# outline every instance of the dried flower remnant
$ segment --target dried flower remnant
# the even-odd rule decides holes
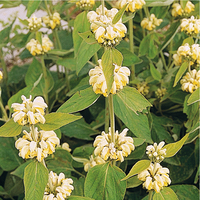
[[[34,13],[31,18],[27,20],[29,22],[28,27],[30,31],[35,31],[39,30],[42,26],[42,19],[41,18],[37,18]]]
[[[200,70],[196,71],[198,70],[194,69],[191,71],[186,73],[185,77],[184,75],[180,82],[182,84],[181,89],[184,91],[192,93],[198,88],[200,87]]]
[[[65,175],[62,173],[59,174],[59,176],[55,173],[51,171],[49,174],[48,182],[44,193],[43,200],[64,200],[71,195],[72,190],[74,190],[74,187],[70,184],[73,184],[73,180],[70,178],[65,178]]]
[[[101,135],[97,136],[93,144],[95,148],[94,153],[96,156],[100,156],[102,158],[106,161],[109,159],[115,160],[123,162],[124,161],[124,157],[127,157],[135,148],[135,146],[133,144],[133,140],[131,137],[127,136],[126,136],[128,129],[126,128],[119,134],[117,130],[115,133],[115,145],[112,141],[111,143],[111,130],[109,127],[109,132],[108,134],[103,131]]]
[[[161,99],[166,93],[166,88],[158,88],[155,92],[156,97],[159,99]]]
[[[125,25],[123,24],[121,18],[117,23],[113,24],[112,22],[114,18],[118,11],[116,8],[112,8],[111,10],[106,10],[108,9],[104,7],[104,15],[102,12],[102,5],[96,9],[96,13],[95,11],[92,11],[88,12],[87,17],[89,21],[91,24],[91,29],[94,34],[97,41],[99,43],[103,46],[108,47],[112,47],[117,45],[125,35],[125,34],[127,31],[127,29]]]
[[[94,92],[97,94],[103,94],[106,98],[108,95],[107,90],[107,86],[105,77],[103,72],[102,63],[101,65],[101,60],[102,59],[98,60],[99,66],[96,66],[93,70],[92,68],[89,72],[90,79],[89,82],[93,87]],[[114,80],[110,93],[115,94],[119,90],[124,88],[122,87],[129,83],[129,79],[128,76],[130,76],[130,72],[129,68],[125,67],[117,66],[119,65],[114,64],[115,67],[114,72]]]
[[[55,29],[56,27],[60,25],[60,19],[61,21],[60,14],[57,12],[55,12],[52,16],[48,17],[50,16],[45,16],[42,18],[43,22],[47,25],[45,26],[52,28],[50,29]]]
[[[14,103],[10,106],[14,109],[14,113],[12,114],[13,120],[19,124],[19,125],[34,124],[40,123],[44,124],[45,123],[44,112],[45,108],[47,108],[47,105],[42,97],[36,97],[33,101],[33,102],[31,101],[32,95],[28,100],[23,94],[21,97],[23,101],[22,104],[16,103]]]
[[[95,4],[95,0],[78,0],[80,1],[76,2],[76,6],[80,8],[82,10],[87,10],[91,9],[94,5]]]
[[[150,31],[154,29],[161,24],[163,20],[161,19],[157,19],[154,14],[151,14],[149,18],[144,18],[141,22],[141,26],[145,29],[149,30]]]
[[[29,134],[27,131],[23,130],[24,135],[23,137],[18,139],[15,143],[15,147],[19,150],[19,156],[23,158],[24,159],[35,158],[40,162],[49,155],[54,153],[55,152],[55,148],[58,144],[59,146],[60,141],[55,132],[53,131],[45,131],[41,130],[38,132],[37,126],[36,128],[32,129]]]
[[[145,188],[148,190],[155,190],[156,193],[159,193],[161,189],[165,186],[168,186],[171,182],[170,178],[169,177],[169,170],[168,168],[164,168],[158,163],[151,163],[149,167],[145,170],[138,174],[138,179],[142,181],[144,181],[143,186]]]

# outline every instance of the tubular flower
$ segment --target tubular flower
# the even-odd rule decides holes
[[[3,74],[0,70],[0,82],[3,78]]]
[[[40,44],[38,40],[32,39],[31,39],[29,43],[27,43],[26,47],[30,52],[33,56],[40,55],[45,53],[49,51],[49,49],[50,51],[52,46],[53,48],[53,43],[50,41],[48,37],[43,37],[42,40],[42,44]]]
[[[45,16],[42,18],[43,22],[47,25],[45,26],[52,28],[50,29],[55,29],[56,27],[60,25],[60,19],[61,21],[60,14],[57,12],[55,12],[51,17],[47,16]]]
[[[166,93],[166,88],[158,88],[156,92],[155,90],[155,94],[158,99],[162,98]]]
[[[59,176],[55,173],[51,171],[49,174],[48,182],[44,193],[43,200],[64,200],[71,195],[71,193],[74,188],[71,184],[73,184],[73,180],[70,178],[65,178],[65,177],[64,173],[60,173]]]
[[[92,68],[89,72],[90,79],[89,82],[93,87],[94,92],[97,94],[103,94],[106,98],[108,95],[107,90],[107,86],[105,77],[103,72],[102,63],[101,65],[101,60],[102,59],[98,60],[99,66],[96,66],[93,70]],[[128,75],[129,76],[130,76],[130,72],[129,68],[125,67],[117,66],[119,65],[114,64],[115,67],[114,72],[114,80],[110,93],[115,94],[119,90],[124,88],[122,87],[129,83]]]
[[[171,182],[170,178],[169,177],[169,170],[168,168],[164,168],[158,163],[151,163],[149,167],[145,170],[138,174],[138,178],[139,180],[144,181],[143,186],[145,188],[149,190],[155,190],[156,193],[159,193],[161,189],[165,186],[168,186]]]
[[[137,88],[140,93],[145,96],[149,93],[149,87],[146,82],[142,82],[137,84]]]
[[[39,30],[42,26],[42,19],[41,18],[37,18],[34,13],[31,18],[27,20],[29,22],[28,27],[30,31],[35,31]]]
[[[172,12],[171,10],[172,16],[173,16],[175,17],[184,15],[185,16],[193,11],[194,11],[195,7],[194,4],[192,4],[189,0],[186,4],[184,10],[179,3],[174,3],[172,6]]]
[[[71,152],[71,148],[70,150],[69,145],[68,143],[63,143],[61,147],[63,148],[61,149],[68,150],[66,151]]]
[[[154,162],[160,163],[164,158],[166,154],[166,149],[163,149],[163,147],[165,143],[163,140],[162,142],[160,142],[157,146],[157,143],[155,143],[152,145],[147,146],[146,151],[147,149],[146,153],[151,161],[152,162],[156,163]]]
[[[83,163],[84,164],[84,168],[85,172],[88,172],[90,169],[91,168],[95,166],[100,164],[104,164],[106,162],[99,156],[94,157],[92,154],[90,157],[90,161],[89,159],[88,161]]]
[[[45,122],[44,114],[44,109],[48,107],[43,98],[41,97],[36,97],[33,101],[32,103],[31,98],[31,94],[29,99],[27,99],[23,94],[21,97],[23,101],[22,104],[16,103],[14,103],[10,106],[14,109],[14,113],[12,114],[13,120],[21,125],[32,124],[40,123],[44,124]]]
[[[26,130],[23,131],[24,135],[23,137],[18,139],[15,143],[15,147],[19,150],[19,157],[20,155],[23,159],[36,158],[40,162],[49,155],[56,151],[55,150],[56,145],[59,145],[59,139],[55,133],[54,131],[46,131],[40,130],[38,133],[37,127],[33,129],[35,130],[31,130],[29,134]]]
[[[83,10],[87,10],[91,9],[94,5],[95,4],[95,0],[78,0],[80,1],[76,2],[76,6]]]
[[[143,0],[118,0],[116,4],[116,6],[118,9],[122,9],[128,2],[128,5],[126,9],[126,11],[133,12],[138,11],[136,10],[142,9],[143,5],[144,5],[147,3]]]
[[[125,34],[127,31],[127,29],[125,25],[123,24],[121,18],[117,23],[113,24],[112,21],[114,17],[118,11],[116,8],[112,8],[111,10],[106,10],[108,9],[104,7],[104,11],[105,13],[103,16],[102,9],[102,5],[96,9],[96,13],[95,11],[92,11],[88,12],[87,17],[89,21],[91,24],[91,28],[92,32],[94,32],[96,40],[103,46],[111,47],[116,46],[125,35]]]
[[[183,31],[187,33],[185,34],[192,35],[197,35],[200,31],[200,19],[195,19],[194,16],[190,16],[192,17],[189,19],[184,18],[181,23],[181,31]]]
[[[160,26],[160,25],[163,20],[161,19],[157,19],[154,14],[151,14],[149,18],[144,18],[141,22],[141,26],[145,29],[149,30],[150,31],[156,28],[156,26]]]
[[[199,69],[198,73],[196,69],[194,69],[191,71],[186,73],[185,77],[184,75],[180,82],[182,85],[181,87],[183,91],[189,92],[192,93],[198,88],[200,87],[200,71]]]
[[[133,144],[133,139],[130,137],[126,136],[128,130],[126,127],[119,135],[118,131],[116,131],[115,136],[115,145],[112,141],[111,143],[111,130],[109,127],[109,133],[107,134],[103,131],[101,135],[97,136],[93,144],[95,148],[94,153],[97,156],[99,156],[105,160],[105,161],[109,159],[119,160],[122,162],[124,161],[124,157],[127,157],[135,148]]]

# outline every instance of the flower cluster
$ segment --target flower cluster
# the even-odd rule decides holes
[[[181,66],[181,64],[185,61],[190,61],[190,65],[196,64],[194,63],[200,64],[200,48],[199,44],[194,44],[190,46],[188,43],[183,44],[185,45],[179,47],[177,51],[177,54],[174,54],[173,57],[175,65],[180,66]]]
[[[57,25],[58,27],[60,24],[60,19],[61,21],[60,14],[57,12],[55,12],[52,16],[48,17],[50,16],[45,16],[42,18],[44,23],[47,25],[45,26],[52,28],[50,29],[55,29]]]
[[[95,0],[81,0],[77,2],[76,1],[76,6],[83,10],[88,10],[92,8],[95,3]]]
[[[128,129],[126,128],[119,134],[117,130],[115,133],[115,143],[111,142],[111,130],[109,127],[109,133],[107,134],[103,131],[101,135],[97,136],[93,144],[95,148],[94,153],[97,156],[99,156],[105,160],[105,161],[109,159],[119,160],[122,162],[124,161],[124,157],[127,157],[135,148],[133,144],[133,139],[130,137],[126,136]]]
[[[194,4],[192,4],[189,0],[186,4],[184,10],[179,3],[174,3],[172,6],[172,12],[171,10],[172,16],[176,17],[178,16],[187,15],[193,11],[194,11],[195,7]]]
[[[141,26],[145,29],[149,30],[150,31],[156,28],[156,26],[160,26],[160,25],[163,20],[161,19],[157,19],[154,14],[151,14],[149,18],[144,18],[141,22]]]
[[[146,150],[148,151],[146,153],[151,161],[151,162],[155,162],[160,163],[163,159],[164,161],[164,157],[166,154],[166,149],[163,149],[163,147],[165,143],[164,141],[160,142],[157,146],[157,143],[155,143],[152,145],[147,146]]]
[[[27,43],[26,47],[30,52],[33,56],[40,55],[45,53],[49,51],[49,49],[50,51],[52,46],[53,48],[53,43],[50,41],[48,37],[43,37],[42,40],[42,44],[39,44],[41,43],[37,40],[33,39],[29,40],[31,41]]]
[[[156,97],[159,99],[163,97],[166,93],[166,88],[158,88],[155,92]]]
[[[3,74],[0,70],[0,82],[3,78]]]
[[[127,5],[126,11],[133,12],[138,11],[136,10],[142,9],[143,5],[144,5],[146,4],[144,0],[118,0],[116,4],[116,6],[118,9],[122,9],[128,2],[128,7]]]
[[[59,174],[59,176],[55,173],[51,171],[49,174],[48,182],[44,193],[43,200],[65,200],[69,195],[70,197],[72,190],[75,188],[70,184],[73,184],[73,180],[70,178],[65,178],[65,175],[62,173]]]
[[[144,181],[143,186],[145,188],[149,190],[155,190],[158,194],[164,186],[168,186],[171,182],[170,178],[169,177],[169,170],[168,168],[164,168],[158,163],[151,163],[149,167],[145,170],[138,174],[138,178],[139,180]]]
[[[146,96],[149,92],[149,87],[147,83],[148,82],[142,82],[137,84],[137,89],[142,95]]]
[[[99,43],[104,46],[113,47],[111,46],[116,46],[125,35],[125,34],[127,31],[127,29],[125,25],[123,24],[121,18],[117,23],[113,24],[112,22],[114,17],[118,11],[116,8],[112,8],[111,10],[106,10],[108,9],[104,7],[104,12],[103,14],[102,7],[103,9],[102,5],[96,9],[96,13],[95,11],[92,11],[88,12],[87,17],[89,21],[91,24],[91,31],[95,33],[95,37],[98,42]]]
[[[57,136],[54,131],[44,131],[42,130],[38,131],[37,127],[32,129],[31,130],[29,134],[27,131],[23,130],[24,135],[23,137],[18,139],[15,143],[15,147],[19,150],[19,157],[20,155],[23,159],[36,158],[40,162],[49,155],[56,151],[55,150],[56,145],[59,145],[60,140],[59,139]]]
[[[100,164],[104,164],[106,162],[99,156],[95,156],[95,158],[92,154],[90,157],[90,161],[89,159],[88,161],[83,163],[84,164],[84,168],[85,172],[88,172],[90,168],[94,167],[95,166]]]
[[[19,123],[21,125],[31,124],[35,124],[39,122],[43,124],[45,123],[44,113],[44,109],[47,108],[47,105],[42,97],[36,97],[33,101],[33,102],[31,101],[32,95],[28,100],[23,94],[21,97],[23,101],[22,104],[17,103],[13,103],[11,106],[14,110],[14,114],[13,112],[12,116],[15,122]]]
[[[39,30],[42,26],[42,19],[41,18],[37,18],[34,13],[31,18],[27,20],[29,22],[28,27],[30,31],[35,31]]]
[[[93,87],[94,92],[97,94],[103,94],[106,98],[108,95],[107,90],[107,86],[105,77],[103,72],[102,63],[101,65],[101,60],[102,59],[98,60],[99,66],[96,66],[93,70],[92,68],[89,72],[90,79],[89,82]],[[119,90],[124,88],[122,87],[129,83],[129,79],[128,76],[130,76],[130,72],[129,68],[125,67],[117,66],[119,65],[114,64],[114,80],[110,93],[115,94]]]
[[[200,87],[200,70],[196,71],[198,70],[194,69],[191,71],[186,73],[185,77],[184,75],[180,82],[182,85],[181,87],[183,91],[189,92],[192,93],[198,88]]]
[[[192,17],[189,19],[185,19],[187,18],[182,19],[181,26],[181,31],[183,31],[187,33],[185,34],[192,35],[197,35],[200,31],[200,19],[195,19],[194,16],[190,16]]]

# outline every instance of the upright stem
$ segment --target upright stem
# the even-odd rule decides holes
[[[105,15],[105,11],[104,10],[105,4],[104,0],[101,0],[102,10],[102,14]]]
[[[4,120],[5,118],[5,121],[8,121],[8,116],[2,101],[2,99],[0,96],[0,107],[2,111],[3,115],[4,116],[2,116]]]
[[[48,0],[44,0],[47,11],[47,12],[50,18],[51,14],[51,13],[48,6],[47,1]]]
[[[109,108],[110,118],[111,133],[111,142],[115,144],[115,121],[114,112],[113,99],[113,95],[111,94],[109,94],[108,99]]]
[[[105,98],[105,132],[108,133],[109,131],[109,107],[108,98]]]
[[[160,51],[161,58],[164,66],[165,70],[168,70],[167,67],[165,59],[162,51]]]
[[[151,190],[150,189],[149,194],[148,200],[151,200],[153,195],[153,190]]]
[[[34,125],[30,125],[30,128],[32,135],[34,141],[37,142],[37,139],[35,133],[35,129]]]

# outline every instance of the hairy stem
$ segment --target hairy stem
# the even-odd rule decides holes
[[[153,195],[153,190],[151,190],[150,189],[149,194],[148,200],[151,200]]]
[[[110,118],[111,135],[111,142],[115,144],[115,121],[114,112],[113,99],[113,95],[111,94],[109,94],[108,99],[109,108]]]
[[[104,0],[101,0],[102,10],[102,14],[105,15],[105,11],[104,10],[105,4]]]
[[[4,116],[2,116],[5,121],[8,121],[8,116],[2,101],[2,99],[0,96],[0,107],[2,111],[2,115]]]
[[[109,131],[109,107],[108,98],[105,98],[105,132],[108,133]]]

